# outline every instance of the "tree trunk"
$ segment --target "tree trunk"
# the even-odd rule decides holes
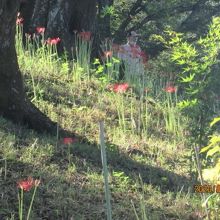
[[[29,101],[25,98],[22,76],[18,66],[17,57],[15,47],[16,18],[19,4],[19,0],[0,0],[0,55],[1,53],[0,60],[0,114],[5,117],[8,118],[17,123],[26,124],[30,127],[38,131],[43,131],[54,132],[56,129],[56,124],[53,122],[42,113]]]
[[[15,48],[15,31],[16,19],[18,4],[18,0],[14,1],[15,0],[0,0],[0,51],[1,56],[0,57],[0,113],[5,116],[10,118],[14,121],[19,122],[23,120],[23,115],[22,106],[24,102],[24,94],[22,77],[20,72],[18,66]]]

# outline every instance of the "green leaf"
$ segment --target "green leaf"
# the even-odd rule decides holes
[[[219,121],[220,121],[220,117],[216,117],[218,118],[214,118],[212,122],[210,123],[210,127],[211,127]]]
[[[219,146],[215,146],[215,147],[208,151],[207,154],[207,158],[208,156],[212,156],[216,153],[219,152],[220,154],[220,147]]]
[[[100,63],[99,58],[98,60],[97,57],[93,63],[95,65],[99,65]]]
[[[107,67],[112,67],[112,63],[109,62],[107,63],[106,64]]]
[[[203,147],[200,151],[200,153],[203,153],[209,150],[212,146],[213,145],[209,145],[205,147]]]
[[[103,72],[104,71],[104,67],[100,65],[96,71],[97,74],[99,74]]]
[[[181,77],[182,80],[180,81],[186,83],[190,82],[194,79],[195,75],[196,74],[190,74],[190,76],[188,77]]]
[[[112,57],[113,63],[120,63],[120,60],[116,58]]]
[[[213,135],[210,140],[211,145],[215,145],[219,143],[220,143],[220,136],[214,135]]]
[[[187,94],[194,95],[198,94],[199,93],[199,89],[190,88],[186,88],[186,90]]]
[[[181,60],[177,60],[177,63],[180,65],[182,65],[186,63],[187,62],[183,59],[179,59]]]
[[[177,103],[177,106],[181,108],[183,108],[192,107],[196,105],[198,100],[196,99],[190,100],[186,99],[188,100],[184,100]]]
[[[111,15],[109,16],[114,15],[115,11],[114,6],[106,6],[102,8],[101,17],[103,18],[108,15]]]

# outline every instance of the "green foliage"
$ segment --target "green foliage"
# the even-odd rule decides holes
[[[184,100],[177,103],[177,104],[180,109],[191,108],[193,108],[196,104],[197,106],[197,99],[190,100],[186,99],[188,100]]]
[[[108,57],[102,61],[102,64],[98,58],[96,58],[93,63],[93,64],[95,67],[93,70],[93,75],[103,83],[103,86],[106,86],[106,84],[112,81],[113,81],[117,80],[119,73],[119,66],[120,62],[119,59],[118,59],[114,57]]]
[[[215,179],[218,180],[220,176],[220,163],[219,159],[220,153],[220,135],[218,134],[214,134],[209,137],[209,142],[208,146],[202,148],[200,152],[201,153],[206,153],[206,158],[210,158],[211,157],[214,164],[216,164],[215,167],[217,173],[217,177],[216,175]],[[214,118],[212,122],[210,123],[210,127],[214,126],[214,125],[220,121],[220,120],[219,116],[218,118]]]
[[[216,78],[211,77],[214,75],[213,70],[214,66],[218,63],[218,57],[220,46],[220,17],[215,17],[209,27],[209,30],[206,36],[200,39],[192,44],[184,40],[185,35],[169,30],[165,31],[165,37],[159,36],[155,36],[154,39],[161,41],[170,50],[171,54],[171,60],[179,67],[179,71],[177,76],[177,80],[181,89],[184,91],[184,100],[178,104],[187,114],[193,121],[197,121],[195,126],[191,127],[194,129],[195,135],[198,135],[198,121],[202,122],[200,129],[205,129],[207,123],[212,113],[212,109],[210,108],[215,100],[211,98],[213,93],[216,94],[216,91],[212,87],[213,84],[215,84]],[[209,97],[208,99],[205,97]]]
[[[107,73],[106,75],[104,71],[105,69],[104,64],[103,66],[98,58],[96,58],[93,63],[94,66],[96,67],[93,72],[94,72],[93,75],[102,82],[103,82],[105,86],[108,81],[109,81],[108,78]]]
[[[102,18],[109,15],[112,16],[114,16],[115,12],[115,9],[113,5],[109,6],[107,6],[103,7],[102,11],[101,12],[101,16]]]
[[[131,182],[128,176],[125,176],[127,175],[123,172],[121,172],[113,171],[112,174],[113,182],[114,186],[118,186],[116,187],[121,190],[126,191],[130,188],[130,184]]]
[[[178,76],[181,83],[184,83],[184,85],[186,92],[190,98],[199,98],[205,92],[207,92],[207,88],[208,84],[213,82],[209,82],[210,75],[213,65],[217,63],[217,57],[220,49],[219,45],[220,41],[220,17],[215,17],[217,18],[213,18],[212,24],[210,25],[208,34],[204,38],[200,38],[195,44],[191,44],[183,40],[183,35],[176,33],[172,31],[167,31],[168,35],[172,36],[170,41],[168,41],[167,45],[171,50],[171,59],[177,64],[181,67],[181,71]]]
[[[204,180],[212,184],[212,185],[217,187],[217,184],[220,184],[220,138],[220,134],[214,134],[210,136],[208,146],[203,147],[200,151],[200,153],[206,153],[206,159],[212,162],[207,163],[207,168],[203,169],[203,172],[202,172]],[[219,202],[219,198],[216,193],[215,191],[211,196],[209,196],[205,202],[209,204],[211,214],[213,218],[219,216],[219,210],[220,206]],[[214,118],[212,122],[210,123],[210,127],[214,126],[214,125],[220,121],[220,120],[219,116],[218,118]]]
[[[190,129],[193,136],[192,142],[200,146],[207,142],[206,137],[209,130],[208,123],[209,119],[213,116],[214,109],[212,107],[213,101],[214,103],[213,94],[217,94],[217,91],[212,87],[218,79],[214,72],[215,67],[218,62],[220,47],[220,17],[214,17],[206,35],[193,43],[190,43],[185,40],[183,34],[168,30],[164,33],[166,37],[156,36],[155,39],[159,40],[171,51],[171,61],[175,63],[179,68],[177,80],[184,93],[184,100],[179,103],[179,107],[189,116],[192,122]],[[219,135],[215,135],[210,136],[209,145],[201,149],[201,153],[207,152],[206,153],[207,160],[211,158],[212,164],[211,168],[204,169],[203,174],[204,180],[208,181],[214,184],[218,183],[220,172],[220,162],[219,158],[220,146],[220,140]],[[218,117],[211,123],[211,127],[220,120]],[[212,202],[217,200],[211,200],[216,197],[209,197]],[[216,205],[210,207],[212,210]],[[220,208],[217,205],[217,210]]]
[[[175,97],[172,97],[172,94],[168,93],[167,96],[167,100],[163,109],[163,113],[165,121],[165,126],[166,130],[168,133],[176,135],[177,137],[181,137],[182,135],[182,130],[181,132],[182,127],[180,123],[180,112],[178,107],[177,106],[177,95],[175,92]]]

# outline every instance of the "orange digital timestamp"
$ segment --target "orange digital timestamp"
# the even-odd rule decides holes
[[[203,184],[205,185],[197,184],[195,185],[194,186],[194,192],[199,193],[213,193],[217,192],[215,193],[220,193],[220,184],[215,185]]]

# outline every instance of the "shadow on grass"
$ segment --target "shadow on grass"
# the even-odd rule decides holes
[[[16,182],[20,179],[26,178],[30,174],[36,179],[41,177],[41,182],[35,197],[31,214],[31,219],[36,220],[52,220],[56,219],[63,220],[84,220],[105,219],[106,216],[104,206],[104,192],[103,185],[98,186],[92,185],[86,185],[86,179],[77,176],[77,178],[73,178],[68,181],[52,172],[48,171],[43,171],[39,169],[33,168],[33,164],[20,162],[12,160],[7,160],[7,175],[3,177],[0,174],[0,188],[1,192],[0,203],[0,220],[13,220],[18,219],[18,192],[20,191],[17,187]],[[121,204],[126,203],[127,208],[127,212],[117,212],[118,200],[113,206],[115,213],[113,213],[114,219],[132,219],[129,217],[135,218],[131,209],[129,215],[128,213],[130,206],[130,200],[125,201],[121,201]],[[33,188],[28,192],[24,192],[23,217],[27,215],[33,192]],[[2,164],[0,160],[0,167]]]
[[[19,191],[17,188],[16,183],[20,178],[24,178],[28,175],[31,174],[35,179],[41,177],[41,183],[37,190],[31,214],[31,219],[36,220],[51,220],[55,219],[66,220],[101,220],[106,218],[104,203],[104,193],[103,184],[97,181],[96,183],[90,184],[85,177],[80,178],[80,175],[74,176],[71,179],[67,180],[56,174],[47,170],[41,170],[29,163],[24,163],[12,160],[8,160],[8,171],[5,179],[0,176],[0,187],[1,191],[0,206],[0,219],[11,220],[18,219],[18,204],[17,195]],[[139,201],[135,195],[130,194],[126,195],[126,192],[121,192],[117,193],[115,191],[112,195],[112,202],[113,219],[133,220],[136,218],[130,202],[132,199],[137,209],[138,214],[139,212]],[[166,215],[166,219],[177,219],[179,215],[176,213],[172,213],[172,210],[168,212],[159,207],[153,208],[149,204],[145,206],[149,218],[153,220],[162,220]],[[24,216],[26,216],[31,199],[33,190],[29,192],[24,192],[24,211],[23,209]],[[13,215],[13,219],[9,217]]]
[[[149,165],[146,165],[134,160],[127,154],[121,151],[120,150],[119,146],[106,142],[107,161],[108,165],[111,171],[123,172],[133,180],[135,181],[140,176],[144,183],[150,184],[154,186],[159,187],[161,192],[165,193],[168,191],[177,192],[181,190],[182,191],[187,193],[190,190],[192,190],[193,186],[196,182],[186,177],[167,170]],[[86,137],[78,136],[68,131],[62,130],[61,133],[61,137],[70,137],[77,138],[78,142],[71,145],[70,153],[74,156],[78,157],[85,160],[97,169],[102,169],[100,144],[95,143],[91,143]],[[59,155],[54,155],[53,161],[59,158]],[[62,139],[60,138],[60,144]]]
[[[184,192],[188,192],[189,188],[192,188],[195,183],[190,179],[167,170],[157,167],[142,164],[134,160],[127,154],[119,150],[119,146],[115,145],[111,143],[106,143],[107,158],[107,162],[110,169],[116,171],[122,171],[129,177],[134,180],[140,175],[142,178],[144,183],[151,184],[154,186],[160,187],[161,192],[171,191],[176,192],[182,189]],[[60,135],[60,144],[58,142],[58,147],[62,142],[62,137],[72,137],[77,138],[78,142],[73,144],[71,150],[71,154],[85,160],[91,164],[95,167],[101,169],[102,167],[101,160],[101,156],[100,145],[95,143],[90,143],[86,137],[78,136],[71,132],[65,130],[61,130]],[[8,132],[12,131],[16,135],[22,140],[24,134],[30,132],[27,130],[19,126],[15,125],[15,128],[9,129],[5,128]],[[60,155],[54,155],[53,160],[59,160]],[[43,138],[45,138],[44,134],[35,134]]]
[[[101,163],[100,148],[98,144],[92,144],[84,137],[78,137],[79,142],[71,145],[71,153],[73,158],[78,158],[80,162],[76,174],[71,174],[70,179],[67,180],[65,175],[61,174],[67,170],[68,163],[61,153],[63,146],[61,142],[59,144],[53,155],[45,162],[44,166],[40,164],[19,162],[16,159],[7,161],[7,172],[5,178],[3,172],[0,176],[0,190],[1,194],[0,203],[0,219],[7,219],[11,213],[17,213],[18,204],[17,197],[16,183],[18,179],[31,175],[36,178],[42,177],[42,184],[37,191],[37,195],[34,204],[33,220],[48,219],[66,219],[70,220],[87,219],[105,219],[104,198],[103,182],[99,179],[94,183],[90,183],[89,178],[82,174],[88,172],[88,167],[97,173],[101,172],[102,167]],[[110,143],[106,143],[107,147],[107,156],[110,169],[116,171],[122,171],[133,180],[135,181],[140,173],[144,183],[149,183],[160,188],[162,192],[170,191],[177,192],[183,185],[186,192],[188,187],[192,187],[190,180],[184,177],[168,171],[155,167],[142,164],[133,160],[126,154],[119,151],[119,147]],[[138,195],[132,195],[126,192],[112,193],[113,219],[135,219],[134,212],[131,207],[130,201],[133,200],[135,204],[139,205],[139,201],[135,199]],[[36,134],[31,131],[9,123],[5,121],[5,125],[1,129],[6,135],[7,133],[17,136],[17,141],[16,146],[21,146],[25,147],[25,140],[31,135],[33,139],[38,138],[54,142],[55,138],[48,135]],[[159,207],[155,209],[147,205],[146,208],[153,215],[158,212],[158,217],[153,218],[156,220],[163,219],[165,212],[168,220],[170,216],[177,217],[175,213],[165,211]],[[32,195],[30,191],[27,196],[26,207],[28,207]],[[69,136],[76,137],[75,135],[70,132],[64,134]],[[79,166],[83,161],[87,161],[85,166]],[[2,159],[0,162],[1,167],[5,167]],[[58,174],[52,170],[55,165],[54,170],[59,170]]]
[[[179,175],[173,172],[165,170],[161,168],[142,164],[132,159],[129,155],[118,150],[118,146],[107,143],[106,145],[108,166],[111,170],[123,172],[128,176],[135,181],[139,175],[140,175],[144,183],[151,184],[151,185],[159,187],[161,192],[164,193],[167,191],[177,192],[181,190],[188,193],[189,188],[193,188],[193,181],[189,179],[184,176]],[[95,166],[100,168],[102,167],[101,160],[101,156],[100,149],[99,145],[82,143],[83,144],[74,144],[71,153],[76,156],[83,158]],[[111,149],[107,148],[111,145]]]

